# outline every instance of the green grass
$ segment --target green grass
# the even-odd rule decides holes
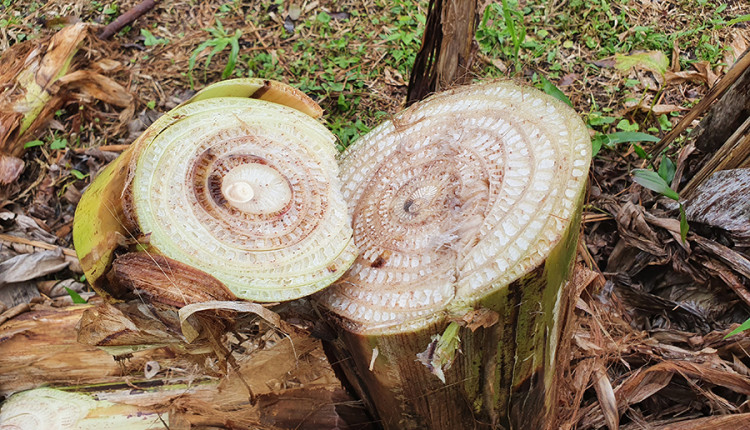
[[[367,13],[363,5],[346,8],[347,16],[336,15],[334,10],[320,10],[302,15],[297,21],[293,33],[282,29],[279,35],[280,47],[272,53],[264,49],[240,54],[236,67],[235,76],[257,77],[285,81],[307,93],[324,107],[329,128],[338,136],[340,149],[347,147],[354,139],[365,133],[387,114],[377,106],[383,102],[370,86],[380,84],[386,73],[407,77],[420,47],[425,17],[424,12],[426,4],[407,1],[379,1],[369,4],[369,10],[378,13]],[[276,25],[268,19],[256,25]],[[386,100],[390,104],[400,104],[402,100]]]
[[[204,72],[210,66],[212,58],[218,53],[222,52],[225,48],[229,47],[230,51],[227,58],[225,67],[221,75],[221,79],[226,79],[230,77],[234,71],[236,65],[239,52],[239,40],[242,35],[242,30],[236,29],[230,37],[229,31],[225,30],[220,20],[217,17],[215,26],[204,30],[214,37],[203,42],[195,48],[189,60],[189,66],[188,75],[190,83],[190,87],[193,88],[194,84],[192,73],[194,69],[199,55],[208,48],[212,48],[205,59],[205,65]],[[157,39],[153,38],[152,45],[159,43]],[[150,42],[146,37],[146,43]]]
[[[624,108],[626,104],[644,103],[653,105],[663,95],[669,96],[673,88],[650,78],[643,70],[656,70],[654,59],[659,52],[665,62],[655,73],[663,77],[674,48],[679,48],[680,70],[690,69],[693,62],[706,61],[713,67],[723,64],[728,40],[719,34],[718,29],[746,21],[746,15],[732,16],[725,3],[717,0],[682,0],[664,3],[664,10],[649,10],[648,6],[621,0],[572,0],[553,9],[549,2],[539,0],[531,1],[504,0],[489,5],[482,15],[476,37],[481,53],[491,60],[494,65],[487,65],[479,76],[509,76],[528,80],[549,92],[554,92],[554,85],[567,75],[574,75],[578,85],[559,87],[584,116],[599,142],[607,141],[606,150],[627,150],[629,142],[614,142],[603,137],[611,133],[642,131],[660,135],[672,129],[680,112],[659,115],[637,109],[628,111]],[[618,71],[611,66],[596,65],[614,59],[629,60],[642,73],[632,73],[630,66]],[[691,101],[686,101],[683,107],[690,107]]]
[[[283,25],[289,1],[250,2],[230,0],[200,9],[195,21],[185,22],[174,7],[187,6],[183,1],[153,10],[114,37],[123,45],[137,43],[148,48],[140,54],[130,53],[125,62],[141,65],[169,55],[184,86],[201,87],[224,78],[247,76],[281,80],[301,89],[323,106],[329,127],[337,134],[341,148],[402,107],[410,72],[421,43],[428,1],[374,0],[363,2],[332,0],[302,11],[291,32]],[[668,2],[636,3],[626,0],[569,0],[561,3],[542,0],[505,0],[489,3],[480,16],[476,36],[479,49],[476,78],[509,77],[530,82],[559,98],[568,99],[598,137],[628,130],[660,135],[673,128],[681,112],[661,114],[624,108],[627,103],[655,104],[659,97],[671,98],[688,108],[694,103],[667,86],[654,84],[648,73],[623,72],[601,62],[640,51],[659,52],[671,60],[673,49],[679,49],[680,70],[687,70],[697,61],[706,61],[713,67],[723,63],[731,28],[746,27],[750,16],[750,7],[713,0],[676,0]],[[40,34],[39,14],[44,2],[16,2],[2,0],[5,9],[0,17],[0,27],[7,32],[9,45]],[[105,1],[87,2],[78,13],[83,21],[106,24],[123,11],[118,2]],[[603,151],[629,151],[629,142],[605,145]],[[155,100],[159,94],[151,92],[139,95],[143,103]],[[56,9],[46,5],[47,11],[71,12],[63,3]]]

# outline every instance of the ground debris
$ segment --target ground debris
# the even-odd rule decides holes
[[[750,168],[719,171],[713,174],[707,181],[697,188],[694,196],[686,205],[685,211],[689,220],[725,230],[730,236],[735,245],[741,247],[750,247],[750,194]]]
[[[119,115],[121,121],[128,119],[132,114],[134,107],[132,94],[116,81],[102,74],[102,69],[96,70],[94,66],[80,59],[86,55],[77,53],[89,36],[89,25],[79,22],[64,28],[51,36],[16,44],[4,52],[0,61],[0,113],[0,184],[7,185],[15,181],[24,169],[24,162],[21,158],[27,147],[27,143],[39,135],[57,112],[71,101],[83,105],[93,105],[94,100],[100,100],[110,105],[125,108]]]

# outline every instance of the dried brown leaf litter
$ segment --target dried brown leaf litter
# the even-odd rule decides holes
[[[16,44],[2,54],[0,72],[0,184],[7,185],[16,180],[23,170],[25,164],[19,157],[25,152],[25,144],[35,138],[45,127],[57,110],[72,100],[89,104],[96,100],[124,109],[120,115],[120,120],[129,119],[134,109],[133,96],[119,83],[111,78],[101,74],[104,70],[87,69],[75,70],[76,66],[81,68],[85,62],[79,53],[89,35],[89,25],[77,23],[63,29],[49,37]]]

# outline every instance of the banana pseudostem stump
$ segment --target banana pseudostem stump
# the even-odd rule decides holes
[[[582,120],[568,106],[536,90],[506,82],[495,82],[447,91],[416,104],[358,141],[341,157],[342,187],[352,218],[354,237],[360,252],[349,272],[317,297],[343,329],[340,342],[331,344],[350,382],[372,407],[386,428],[424,429],[499,428],[543,429],[548,422],[553,403],[552,390],[562,291],[574,260],[582,201],[592,147]]]

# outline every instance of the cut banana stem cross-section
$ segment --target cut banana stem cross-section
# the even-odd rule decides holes
[[[341,159],[343,191],[351,212],[355,239],[361,253],[349,273],[325,294],[325,303],[349,322],[351,328],[368,332],[400,331],[424,325],[446,313],[452,304],[471,305],[488,293],[507,284],[538,266],[561,238],[572,219],[585,182],[590,156],[588,132],[570,108],[535,90],[504,82],[459,89],[434,96],[378,127],[351,146]]]
[[[347,274],[317,297],[343,326],[341,346],[331,346],[348,379],[373,408],[385,429],[442,429],[473,428],[480,422],[491,428],[542,429],[553,406],[552,390],[564,287],[575,255],[579,217],[592,148],[585,125],[570,107],[539,91],[509,82],[494,82],[454,89],[434,96],[407,109],[354,143],[340,158],[342,185],[360,254]]]
[[[269,302],[293,299],[307,295],[326,287],[346,270],[356,255],[348,213],[340,191],[334,136],[310,115],[319,115],[317,105],[298,91],[277,82],[257,80],[236,80],[223,82],[199,92],[194,98],[166,114],[156,122],[111,166],[99,176],[82,199],[77,212],[74,233],[75,244],[89,281],[99,287],[112,262],[114,249],[119,245],[115,233],[147,245],[146,252],[159,253],[214,276],[240,298]]]

